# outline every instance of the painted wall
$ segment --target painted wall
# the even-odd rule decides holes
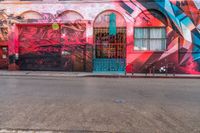
[[[92,2],[59,2],[51,4],[47,4],[47,0],[42,4],[35,2],[26,2],[4,3],[0,4],[0,13],[1,17],[0,22],[3,26],[8,27],[8,39],[7,43],[9,47],[10,64],[16,64],[16,59],[19,55],[19,30],[16,25],[18,23],[22,24],[31,23],[73,23],[79,21],[84,22],[86,26],[85,37],[87,44],[93,45],[93,28],[94,22],[98,15],[107,10],[119,12],[123,17],[126,22],[127,33],[126,34],[127,38],[126,43],[127,43],[126,58],[126,72],[144,72],[148,71],[152,68],[155,67],[157,71],[164,66],[169,66],[171,70],[175,69],[177,73],[184,73],[195,74],[200,73],[200,35],[199,30],[200,26],[199,11],[200,3],[196,0],[163,0],[161,3],[160,0],[152,0],[147,2],[143,2],[140,0],[133,0],[127,1],[127,0],[108,2],[98,2],[100,1]],[[149,51],[139,51],[134,49],[134,27],[158,27],[160,26],[165,26],[167,33],[167,49],[161,52]],[[149,11],[154,9],[158,11],[166,18],[166,23],[150,12]],[[108,21],[106,16],[97,21]],[[121,22],[119,18],[116,23],[120,25]]]

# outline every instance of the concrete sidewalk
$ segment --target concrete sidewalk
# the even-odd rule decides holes
[[[0,70],[0,76],[26,76],[43,77],[95,77],[112,78],[196,78],[200,79],[200,75],[181,74],[174,74],[176,75],[170,74],[152,74],[136,73],[132,74],[128,73],[128,74],[112,72],[111,73],[101,72],[73,72],[49,71],[16,71]]]
[[[52,130],[54,131],[50,130],[34,130],[28,129],[26,130],[22,129],[24,130],[20,129],[0,129],[0,133],[108,133],[110,132],[98,131],[88,131],[74,130]]]
[[[53,71],[12,71],[2,70],[4,71],[0,71],[0,76],[34,76],[49,77],[82,77],[92,75],[92,73],[82,72],[69,72]]]

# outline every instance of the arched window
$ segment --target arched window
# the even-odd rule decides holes
[[[126,24],[125,20],[122,15],[115,11],[109,10],[101,13],[97,16],[94,22],[94,35],[95,51],[96,58],[125,58],[125,54],[126,36]]]
[[[152,51],[164,51],[166,48],[166,32],[167,20],[165,16],[163,14],[156,10],[147,10],[147,11],[140,13],[140,14],[136,19],[134,30],[134,50],[147,51],[145,50]]]

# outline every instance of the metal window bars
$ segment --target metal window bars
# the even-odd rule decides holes
[[[117,28],[117,34],[114,36],[109,36],[109,29],[107,28],[94,28],[94,32],[95,52],[95,57],[98,58],[109,58],[107,59],[114,58],[125,58],[126,44],[126,28],[124,27],[120,27],[122,28]]]

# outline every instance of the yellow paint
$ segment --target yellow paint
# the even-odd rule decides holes
[[[59,28],[59,27],[58,23],[53,23],[52,26],[53,31],[54,30],[58,30]]]

